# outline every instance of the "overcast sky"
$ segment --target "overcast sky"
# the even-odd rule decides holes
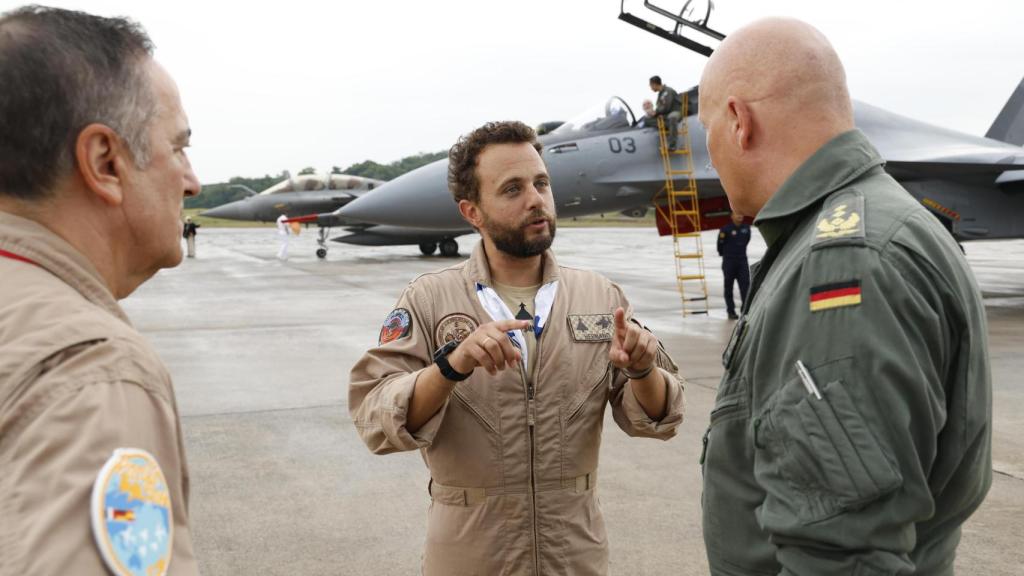
[[[176,0],[171,2],[93,0],[52,4],[107,15],[127,15],[143,24],[157,45],[156,56],[177,80],[194,133],[190,155],[201,181],[212,184],[235,175],[255,176],[314,165],[319,171],[368,159],[386,163],[414,153],[447,149],[459,135],[488,120],[519,119],[533,125],[546,120],[564,120],[611,95],[620,95],[638,112],[650,75],[660,74],[667,84],[682,90],[697,83],[705,58],[618,20],[618,0],[320,1],[304,0],[271,3]],[[797,0],[717,0],[710,25],[724,34],[760,17],[777,14],[799,17],[818,27],[829,37],[845,63],[852,97],[914,118],[976,135],[984,133],[1024,75],[1024,3],[1017,0],[871,0],[849,1]],[[644,9],[642,0],[626,0],[626,10],[669,27],[669,23]],[[680,9],[684,0],[654,0],[667,9]],[[21,4],[0,0],[3,11]]]

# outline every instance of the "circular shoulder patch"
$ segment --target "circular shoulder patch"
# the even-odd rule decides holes
[[[155,458],[144,450],[132,448],[118,448],[100,471],[93,486],[91,502],[91,521],[94,538],[105,564],[113,574],[121,576],[165,575],[171,562],[173,535],[173,520],[169,490],[161,469]]]
[[[446,316],[438,323],[435,332],[435,341],[438,347],[442,346],[451,341],[462,341],[467,337],[478,327],[478,323],[468,315],[460,313],[454,313]]]
[[[409,311],[403,308],[397,308],[390,313],[386,318],[381,329],[379,336],[378,345],[383,345],[409,335],[411,331],[411,317]]]

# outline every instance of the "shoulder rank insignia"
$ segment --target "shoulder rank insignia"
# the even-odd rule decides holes
[[[478,323],[468,315],[460,313],[454,313],[446,316],[438,323],[435,332],[435,342],[437,347],[442,346],[452,341],[462,341],[467,337],[478,327]]]
[[[390,313],[386,318],[379,334],[378,346],[383,345],[404,337],[408,336],[411,331],[412,326],[410,312],[404,308],[397,308]]]
[[[144,450],[132,448],[118,448],[100,470],[93,487],[91,501],[91,524],[95,542],[106,565],[113,575],[122,576],[165,575],[171,562],[173,535],[173,520],[170,493],[163,473],[155,458]]]
[[[582,315],[568,315],[567,320],[574,340],[578,342],[603,342],[612,340],[614,328],[614,320],[612,314],[586,314]]]
[[[815,233],[815,243],[838,238],[863,238],[865,234],[864,207],[864,197],[858,193],[843,193],[826,203],[819,217]]]
[[[862,299],[859,279],[841,282],[821,285],[811,288],[809,304],[811,312],[815,312],[842,307],[859,305]]]

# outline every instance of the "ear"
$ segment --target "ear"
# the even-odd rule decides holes
[[[123,202],[126,170],[130,161],[128,151],[122,140],[110,127],[100,124],[90,124],[79,133],[75,145],[76,168],[87,188],[105,203],[112,206],[118,206]]]
[[[465,220],[473,226],[477,230],[481,229],[483,222],[483,216],[478,204],[464,199],[459,201],[458,205],[460,213]]]
[[[740,151],[749,151],[753,143],[753,121],[752,112],[749,106],[744,102],[734,97],[730,96],[727,101],[727,107],[730,124],[734,141]]]

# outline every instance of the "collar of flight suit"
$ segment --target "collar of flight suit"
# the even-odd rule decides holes
[[[853,129],[836,136],[820,148],[787,179],[767,202],[754,221],[769,247],[777,241],[786,237],[796,224],[791,217],[822,201],[832,193],[857,179],[870,170],[879,168],[884,162],[875,148],[860,130]]]
[[[55,233],[35,221],[0,211],[0,249],[7,251],[29,260],[34,264],[50,273],[81,294],[85,299],[131,326],[130,321],[113,296],[97,269],[84,255]]]
[[[489,263],[484,246],[484,241],[480,240],[475,247],[465,268],[465,275],[472,285],[481,284],[489,287],[493,287]],[[559,279],[559,275],[557,262],[552,251],[548,249],[542,254],[542,277],[541,284],[544,285]]]

